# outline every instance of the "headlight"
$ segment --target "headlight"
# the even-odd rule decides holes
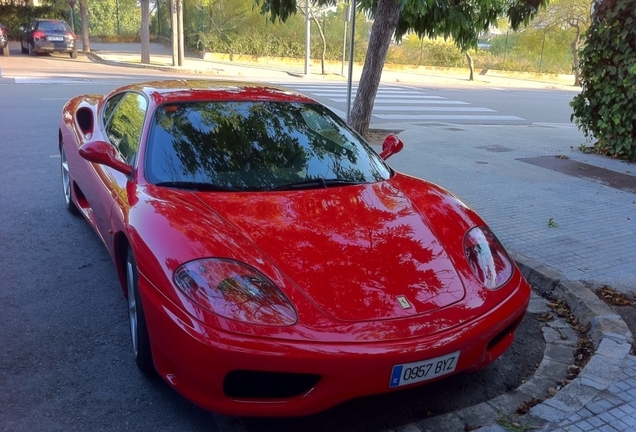
[[[505,284],[511,276],[513,271],[513,267],[512,262],[507,253],[501,244],[488,227],[473,227],[466,235],[464,239],[464,246],[466,257],[471,268],[476,277],[489,289],[494,290],[499,288]]]
[[[203,308],[226,318],[254,324],[273,325],[290,325],[296,322],[297,316],[293,306],[276,285],[258,271],[244,264],[231,260],[210,258],[193,261],[182,265],[174,272],[174,281],[178,288],[193,301]]]

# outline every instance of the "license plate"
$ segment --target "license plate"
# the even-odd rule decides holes
[[[46,38],[50,41],[62,41],[65,39],[61,36],[49,36]]]
[[[424,381],[452,373],[456,368],[459,359],[460,351],[442,356],[422,361],[397,365],[393,366],[389,387],[397,387]]]

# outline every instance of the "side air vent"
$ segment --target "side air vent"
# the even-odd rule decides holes
[[[76,113],[76,119],[79,126],[83,134],[89,138],[93,134],[94,128],[94,119],[92,110],[88,108],[80,108]]]

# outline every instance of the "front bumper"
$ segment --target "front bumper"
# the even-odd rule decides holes
[[[291,341],[251,337],[230,333],[207,327],[170,302],[140,274],[140,291],[150,334],[154,364],[159,374],[176,390],[189,400],[205,409],[224,414],[256,416],[285,416],[313,414],[353,398],[393,391],[389,386],[393,366],[435,358],[459,351],[459,361],[453,374],[483,368],[499,357],[512,344],[514,331],[523,318],[528,305],[530,290],[528,284],[521,278],[512,293],[494,309],[474,320],[458,327],[429,336],[397,341],[365,343],[322,343],[318,341]],[[264,387],[285,389],[266,395],[256,392],[242,395],[235,385],[250,379],[261,380]]]

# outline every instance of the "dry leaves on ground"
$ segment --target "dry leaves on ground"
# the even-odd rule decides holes
[[[617,291],[607,285],[605,285],[595,291],[598,297],[607,303],[611,305],[618,306],[623,306],[634,305],[635,301],[634,296],[628,296],[625,294]]]

